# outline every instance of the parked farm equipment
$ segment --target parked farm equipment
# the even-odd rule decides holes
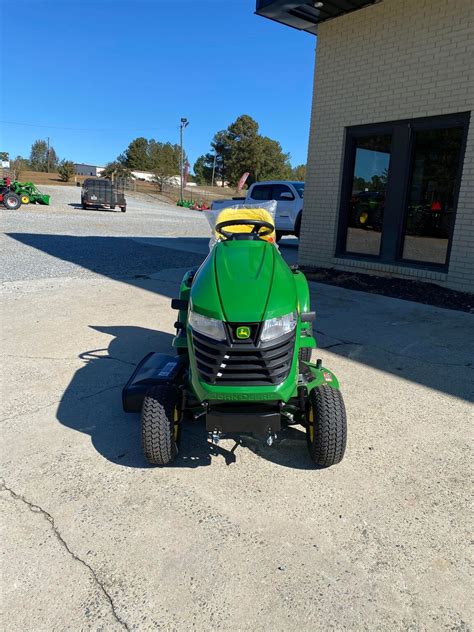
[[[23,205],[24,204],[35,203],[45,205],[49,205],[50,201],[50,196],[41,192],[32,182],[20,182],[15,180],[10,183],[10,190],[19,196]]]

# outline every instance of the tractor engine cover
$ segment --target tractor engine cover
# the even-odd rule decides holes
[[[122,398],[123,408],[125,412],[140,412],[144,397],[149,389],[157,385],[173,383],[181,374],[184,368],[181,358],[176,356],[155,352],[151,352],[140,361],[135,370],[122,391]]]

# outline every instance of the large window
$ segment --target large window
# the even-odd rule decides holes
[[[348,128],[344,166],[340,219],[336,255],[356,258],[373,259],[389,263],[427,267],[448,266],[450,242],[455,220],[456,207],[469,114],[456,115]]]

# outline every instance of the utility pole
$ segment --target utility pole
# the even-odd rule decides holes
[[[49,168],[50,162],[50,139],[48,136],[47,141],[47,171],[49,174],[50,166]]]
[[[213,164],[212,175],[211,186],[214,186],[214,182],[215,172],[216,162],[217,152],[215,152],[214,157]]]
[[[180,123],[180,200],[183,201],[183,186],[184,164],[183,143],[183,135],[184,129],[190,122],[185,118],[181,118]]]

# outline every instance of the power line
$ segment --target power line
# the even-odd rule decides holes
[[[127,133],[134,132],[132,133],[144,132],[143,128],[137,129],[129,129],[124,127],[120,128],[89,128],[73,127],[49,125],[31,123],[19,122],[0,120],[0,123],[8,125],[13,125],[39,128],[50,129],[86,132],[100,132],[111,133],[122,132]],[[160,129],[154,131],[165,132],[173,131],[178,128],[171,129]]]

